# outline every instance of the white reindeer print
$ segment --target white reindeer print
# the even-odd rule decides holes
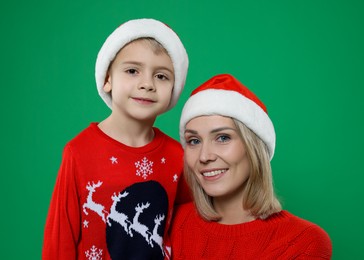
[[[142,204],[140,207],[139,202],[135,208],[136,213],[133,219],[133,223],[129,226],[129,234],[132,238],[133,236],[132,229],[142,235],[146,240],[149,245],[151,245],[152,244],[150,238],[151,234],[147,226],[139,222],[139,217],[140,215],[144,210],[150,206],[150,204],[148,201],[146,204]]]
[[[111,226],[111,222],[108,220],[111,219],[120,224],[124,229],[127,234],[129,234],[129,230],[128,226],[132,225],[130,224],[132,223],[128,220],[128,216],[123,213],[117,211],[116,209],[116,205],[119,201],[120,203],[121,198],[125,198],[129,193],[125,191],[124,193],[118,193],[118,195],[116,195],[115,191],[114,193],[111,198],[112,198],[113,202],[112,207],[111,205],[110,213],[107,217],[107,222],[109,226]]]
[[[105,212],[106,213],[108,212],[104,210],[104,206],[100,204],[94,202],[92,196],[96,189],[102,185],[102,183],[101,181],[97,181],[99,182],[95,184],[93,181],[91,186],[90,182],[86,185],[86,189],[90,192],[88,194],[86,203],[83,204],[83,212],[87,215],[88,215],[87,208],[97,213],[101,217],[104,222],[106,222],[105,216]]]
[[[154,218],[155,225],[153,229],[153,232],[151,237],[150,240],[155,242],[161,249],[164,256],[163,243],[163,237],[158,234],[158,229],[161,224],[161,222],[165,219],[165,215],[157,215],[155,219]],[[151,243],[151,244],[153,248],[153,243]]]

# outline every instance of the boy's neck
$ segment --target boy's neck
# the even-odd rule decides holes
[[[124,122],[116,120],[111,116],[110,116],[98,124],[98,127],[107,135],[119,142],[131,147],[141,147],[149,143],[153,140],[155,134],[153,128],[154,122],[144,122],[138,121]]]

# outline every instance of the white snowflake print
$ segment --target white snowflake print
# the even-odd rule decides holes
[[[164,164],[166,163],[166,159],[164,157],[161,159],[161,163]]]
[[[85,254],[88,260],[102,260],[102,249],[98,249],[93,245],[91,249],[86,251]]]
[[[153,172],[152,165],[153,167],[153,162],[148,160],[145,156],[141,161],[136,162],[135,165],[137,169],[136,174],[138,176],[140,176],[145,179],[149,176],[148,175],[152,174]]]
[[[112,164],[117,164],[118,162],[116,157],[112,156],[110,159]]]
[[[86,220],[83,221],[83,226],[84,228],[88,228],[88,226],[89,222]]]
[[[176,173],[173,177],[173,182],[177,182],[178,180],[178,175]]]

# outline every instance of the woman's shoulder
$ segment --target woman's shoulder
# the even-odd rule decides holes
[[[312,235],[316,234],[319,235],[327,235],[327,234],[323,228],[322,228],[318,225],[312,222],[301,217],[295,215],[285,210],[282,211],[271,216],[268,220],[268,221],[272,223],[273,222],[280,223],[281,227],[286,227],[292,230],[300,231],[306,233],[308,233]]]
[[[286,218],[287,222],[291,227],[295,227],[295,229],[299,229],[305,231],[305,233],[309,233],[311,235],[317,234],[318,235],[324,236],[328,236],[325,230],[322,228],[317,224],[303,218],[295,215],[287,211],[282,211],[281,215],[282,214],[287,217]]]
[[[332,243],[330,238],[327,232],[321,227],[319,225],[300,217],[294,215],[286,211],[284,211],[280,214],[284,214],[287,220],[286,225],[287,231],[291,234],[293,239],[297,245],[306,245],[306,255],[314,255],[318,253],[322,253],[325,255],[331,255],[332,249]]]

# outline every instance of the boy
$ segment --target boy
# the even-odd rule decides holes
[[[98,124],[94,122],[65,146],[61,165],[52,198],[45,228],[42,259],[170,259],[170,245],[167,233],[174,203],[188,199],[188,192],[182,178],[183,160],[183,152],[178,142],[169,137],[153,126],[157,116],[172,108],[176,103],[185,83],[188,66],[188,57],[184,47],[178,36],[167,25],[152,19],[137,19],[126,22],[116,29],[106,40],[98,54],[95,75],[99,94],[112,111],[109,117]]]

